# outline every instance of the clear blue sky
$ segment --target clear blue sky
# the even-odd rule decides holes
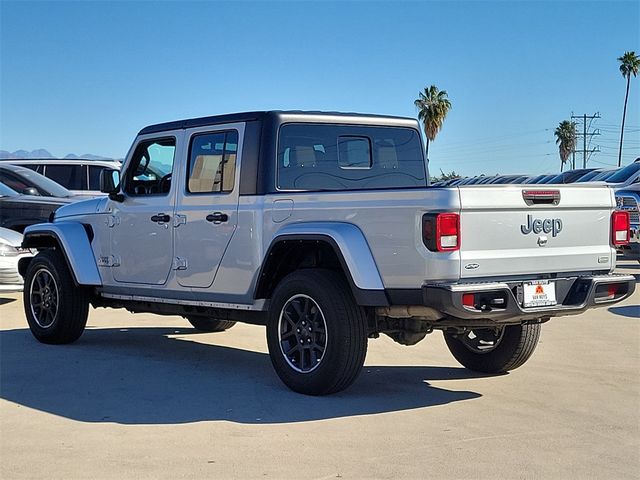
[[[55,155],[92,153],[121,159],[138,130],[149,123],[244,110],[279,109],[334,110],[417,116],[413,103],[419,90],[432,83],[448,91],[453,107],[430,153],[432,174],[453,170],[468,175],[484,173],[538,173],[558,170],[559,162],[552,129],[572,114],[600,112],[602,118],[594,124],[603,134],[592,143],[601,145],[602,153],[593,154],[590,165],[615,164],[625,86],[616,59],[627,49],[640,53],[640,1],[473,2],[88,2],[1,2],[0,150],[46,148]],[[640,78],[632,79],[623,164],[640,156]]]

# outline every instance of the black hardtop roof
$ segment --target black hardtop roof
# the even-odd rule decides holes
[[[290,115],[303,117],[307,116],[348,117],[375,118],[380,119],[398,119],[415,121],[415,119],[404,117],[386,115],[339,112],[308,111],[292,110],[287,111],[281,110],[273,110],[271,111],[261,111],[245,112],[226,114],[173,121],[151,125],[144,128],[137,134],[140,135],[180,129],[184,129],[225,123],[242,122],[257,120],[261,120],[266,117],[270,117],[274,118],[283,115]]]

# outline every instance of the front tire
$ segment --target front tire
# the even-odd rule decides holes
[[[40,252],[30,263],[26,271],[23,298],[23,302],[26,318],[33,336],[40,342],[48,344],[63,344],[75,342],[82,334],[87,323],[89,304],[89,294],[86,288],[76,286],[65,260],[60,252],[52,249]]]
[[[297,392],[310,395],[323,395],[335,393],[345,389],[355,381],[363,366],[367,348],[367,323],[364,310],[355,303],[347,283],[341,275],[333,271],[321,269],[306,269],[293,272],[284,278],[277,286],[272,297],[267,327],[267,340],[270,356],[276,373],[289,388]]]
[[[527,324],[505,326],[497,329],[480,329],[470,330],[458,336],[444,331],[444,337],[449,350],[459,363],[471,370],[486,373],[503,373],[517,368],[524,364],[532,355],[539,340],[541,324]]]
[[[221,332],[229,329],[233,327],[236,323],[235,321],[221,320],[221,319],[198,316],[188,316],[184,318],[186,318],[192,325],[195,329],[200,331],[207,332]]]

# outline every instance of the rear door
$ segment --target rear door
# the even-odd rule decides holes
[[[212,285],[222,258],[237,227],[239,178],[244,124],[238,123],[187,130],[185,138],[188,142],[187,164],[179,186],[180,192],[176,205],[174,227],[176,274],[178,282],[183,287],[206,288]]]
[[[616,252],[610,245],[610,230],[611,214],[615,203],[611,190],[607,187],[584,184],[557,186],[470,186],[459,189],[461,202],[461,277],[465,278],[550,273],[608,270],[612,268]]]

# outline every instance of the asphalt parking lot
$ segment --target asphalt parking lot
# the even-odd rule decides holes
[[[74,479],[99,478],[489,478],[637,478],[640,467],[640,288],[629,300],[610,308],[593,310],[583,315],[552,320],[543,327],[540,343],[532,359],[521,368],[503,376],[481,377],[457,365],[437,332],[415,347],[403,347],[384,337],[371,341],[363,374],[350,390],[330,397],[306,397],[290,392],[277,379],[267,355],[263,328],[239,324],[226,333],[197,334],[183,318],[130,314],[122,310],[91,310],[87,331],[77,344],[53,347],[36,343],[26,327],[19,294],[0,294],[0,478]],[[640,276],[640,264],[625,262],[620,271]]]

